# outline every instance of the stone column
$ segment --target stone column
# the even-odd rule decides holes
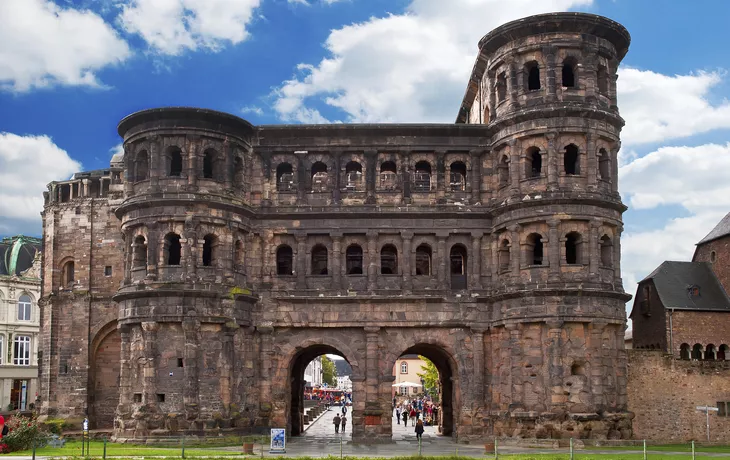
[[[411,249],[411,243],[414,235],[412,231],[401,231],[402,245],[402,266],[403,288],[403,293],[407,295],[412,294],[412,266],[411,262],[413,255]]]
[[[473,376],[474,378],[471,392],[478,408],[479,407],[483,406],[485,390],[484,385],[484,377],[485,373],[484,364],[484,334],[485,330],[481,328],[471,328],[473,348]]]
[[[560,279],[560,249],[559,227],[560,221],[556,219],[549,219],[547,222],[549,228],[548,233],[548,253],[549,275],[549,279],[553,281]]]
[[[143,404],[149,407],[156,409],[157,403],[156,399],[157,387],[157,333],[159,329],[159,322],[141,322],[143,334],[144,346],[144,354],[145,362],[143,370]]]
[[[191,317],[187,317],[182,321],[182,325],[184,344],[184,348],[183,352],[185,385],[183,391],[183,399],[185,414],[187,420],[196,420],[199,416],[199,371],[198,367],[199,339],[199,334],[200,322],[195,318]]]
[[[340,204],[341,200],[341,183],[342,179],[341,160],[341,156],[342,152],[338,150],[332,152],[334,163],[334,173],[333,202],[335,204]]]
[[[587,189],[590,191],[596,191],[597,189],[598,164],[595,138],[592,134],[588,133],[586,135],[586,155],[579,155],[588,159],[585,162],[585,170],[581,169],[578,173],[587,177]]]
[[[553,409],[558,409],[558,412],[562,412],[566,407],[567,397],[564,393],[563,386],[562,345],[562,333],[563,321],[557,320],[550,320],[546,322],[548,340],[546,342],[546,360],[547,364],[544,376],[550,390],[551,397],[548,403],[548,410]]]
[[[197,190],[197,184],[199,175],[198,166],[199,163],[198,158],[200,146],[199,144],[200,136],[191,134],[186,137],[187,142],[186,143],[185,153],[187,154],[188,164],[187,172],[184,168],[182,174],[187,174],[188,184],[188,189],[192,191]]]
[[[333,288],[337,290],[341,289],[342,267],[342,261],[343,257],[341,245],[343,234],[340,232],[333,232],[330,234],[332,241],[332,256],[331,260]]]
[[[621,269],[621,244],[620,240],[623,230],[623,226],[618,226],[616,229],[616,234],[614,244],[614,251],[613,264],[614,270],[615,282],[617,286],[622,286]]]
[[[436,179],[437,184],[436,191],[437,200],[441,200],[444,199],[446,192],[450,190],[450,177],[449,177],[445,167],[445,159],[446,151],[440,150],[436,152]]]
[[[376,198],[375,193],[377,177],[377,151],[365,151],[364,153],[366,166],[365,176],[366,186],[366,204],[376,204]]]
[[[235,154],[235,145],[230,143],[226,140],[223,145],[224,161],[224,169],[223,173],[225,185],[225,189],[233,189],[233,182],[232,178],[233,170],[233,158]]]
[[[508,78],[507,78],[509,98],[510,108],[513,110],[519,108],[518,90],[519,88],[517,71],[516,70],[516,63],[511,59],[508,63]]]
[[[148,138],[149,144],[149,166],[150,188],[151,193],[159,191],[159,180],[161,173],[164,174],[164,167],[161,166],[162,160],[160,153],[161,146],[160,145],[160,137],[155,135]]]
[[[259,333],[261,343],[260,348],[261,364],[259,386],[259,408],[261,416],[267,418],[271,416],[272,406],[271,383],[272,361],[272,340],[273,326],[269,325],[261,325],[256,328]]]
[[[306,242],[307,244],[307,236],[303,234],[296,235],[297,247],[296,258],[294,262],[296,269],[296,283],[297,289],[306,289],[307,285],[306,281],[307,263],[308,261],[306,256],[307,252]]]
[[[482,284],[482,277],[491,277],[491,268],[492,258],[491,235],[484,235],[481,239],[481,264],[480,283],[479,288],[484,289],[489,288],[491,283],[488,282],[486,286]]]
[[[592,395],[592,399],[589,404],[593,407],[603,406],[610,403],[606,399],[606,390],[611,394],[615,394],[610,389],[610,383],[607,379],[607,375],[614,374],[615,379],[614,369],[610,365],[610,359],[606,359],[604,355],[608,350],[603,348],[603,333],[607,325],[605,322],[596,321],[589,324],[588,348],[587,353],[586,360],[590,367],[590,372],[586,384],[589,387],[585,389]],[[604,360],[608,362],[609,366],[604,366]]]
[[[266,265],[268,261],[267,254],[269,249],[265,239],[262,234],[256,234],[254,238],[256,239],[257,245],[260,250],[260,258],[258,270],[254,272],[259,275],[259,280],[267,283],[271,282],[272,268]],[[277,270],[273,269],[275,275],[276,271]]]
[[[234,321],[222,325],[220,361],[219,370],[220,368],[219,390],[223,407],[229,408],[232,401],[233,389],[234,382],[233,379],[233,369],[235,357],[234,344],[234,336],[238,328]],[[233,300],[227,300],[223,302],[233,303]],[[229,413],[224,416],[228,417]]]
[[[469,288],[474,290],[481,289],[481,244],[482,234],[479,232],[473,232],[471,236],[472,241],[471,256],[471,263],[469,269],[470,276],[469,277]]]
[[[377,427],[375,431],[370,431],[367,425],[382,425],[382,408],[380,403],[379,392],[379,327],[365,327],[364,330],[366,338],[366,376],[365,387],[366,391],[365,406],[365,414],[366,434],[377,434]]]
[[[482,162],[482,151],[472,150],[474,151],[470,151],[471,163],[471,186],[468,195],[469,203],[473,204],[481,202],[481,186],[482,174],[481,170]]]
[[[614,194],[618,194],[618,152],[620,148],[621,143],[619,141],[614,147],[610,149],[610,164],[611,172],[610,170],[611,180],[611,190]]]
[[[500,269],[499,264],[499,255],[500,249],[499,245],[500,237],[497,233],[492,234],[492,266],[491,268],[492,284],[496,283],[499,273]]]
[[[439,289],[448,289],[447,278],[447,267],[446,240],[449,234],[445,233],[440,233],[436,235],[437,237],[438,281]],[[436,265],[432,260],[432,265]]]
[[[490,123],[496,119],[496,81],[496,75],[494,71],[488,72],[488,103]]]
[[[129,197],[134,196],[134,162],[132,149],[124,143],[123,147],[124,151],[124,193],[125,197]],[[60,197],[60,189],[58,194],[55,193],[56,189],[54,188],[54,201],[61,202]]]
[[[377,231],[371,230],[367,232],[368,261],[367,272],[367,283],[369,291],[373,291],[377,288],[378,258],[378,254],[377,245],[378,235]]]
[[[510,195],[514,196],[519,194],[520,190],[520,158],[521,144],[514,139],[509,140],[510,152],[510,163],[509,167],[510,181]]]
[[[150,280],[156,280],[158,276],[159,259],[160,255],[159,253],[160,249],[160,229],[158,223],[152,223],[148,225],[147,242],[147,273],[146,278]]]
[[[124,271],[123,284],[127,285],[132,283],[131,271],[133,263],[134,243],[133,233],[131,229],[123,229],[123,238],[125,250],[124,257]]]
[[[305,162],[304,160],[307,153],[308,152],[304,151],[300,153],[296,153],[297,163],[297,176],[296,180],[297,188],[297,204],[302,204],[306,203],[305,196],[306,198],[306,192],[311,189],[311,178],[307,173]]]
[[[131,350],[131,333],[130,326],[126,325],[121,325],[118,327],[121,341],[120,348],[120,363],[119,386],[120,396],[119,401],[119,405],[117,409],[117,415],[120,416],[124,413],[129,412],[133,392],[131,382]]]
[[[589,249],[588,253],[589,255],[589,274],[594,275],[598,273],[599,261],[600,261],[599,244],[598,240],[599,238],[598,231],[602,224],[601,220],[594,219],[590,222]]]
[[[556,148],[557,133],[553,132],[544,134],[546,139],[548,147],[547,156],[547,166],[548,188],[549,191],[556,191],[559,187],[558,158],[557,146]]]
[[[513,225],[508,228],[509,232],[510,230],[511,240],[510,257],[511,273],[513,277],[518,278],[520,273],[520,227],[519,225]]]
[[[545,57],[546,73],[547,94],[546,98],[548,102],[553,102],[557,100],[557,89],[558,85],[556,71],[556,50],[552,47],[546,47],[541,51]]]

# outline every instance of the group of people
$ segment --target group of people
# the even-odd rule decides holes
[[[398,404],[395,397],[393,403],[397,422],[400,426],[401,419],[403,422],[403,426],[407,428],[409,419],[412,427],[415,427],[416,436],[420,439],[424,431],[424,426],[432,426],[437,424],[438,416],[438,406],[424,397],[411,400],[406,400]]]
[[[341,428],[342,433],[346,433],[345,432],[347,421],[346,415],[348,410],[346,404],[342,404],[341,415],[338,412],[333,419],[334,429],[335,427],[335,433],[339,433]]]

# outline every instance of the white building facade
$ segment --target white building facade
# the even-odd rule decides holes
[[[38,361],[40,318],[38,303],[40,296],[40,251],[42,244],[39,239],[22,236],[4,238],[0,243],[0,410],[28,410],[32,408],[38,395]]]
[[[352,381],[350,380],[350,376],[337,376],[337,388],[346,391],[352,391]]]
[[[322,377],[323,377],[322,360],[322,356],[318,356],[318,357],[312,360],[306,367],[304,373],[304,379],[309,386],[316,387],[321,386],[323,382]]]

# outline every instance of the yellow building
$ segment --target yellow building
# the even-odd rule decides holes
[[[422,385],[421,379],[418,374],[425,374],[426,363],[418,354],[407,354],[400,357],[395,363],[393,370],[393,375],[395,376],[394,385],[409,383],[418,386],[393,386],[393,394],[404,396],[419,395],[423,393],[424,389]]]

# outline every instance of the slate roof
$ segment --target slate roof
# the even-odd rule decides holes
[[[338,376],[352,376],[352,369],[350,365],[346,360],[342,359],[334,359],[333,361],[335,365]]]
[[[639,283],[649,280],[653,280],[656,291],[666,309],[671,309],[709,311],[730,311],[730,299],[713,272],[709,263],[703,262],[687,262],[665,261],[643,280]],[[689,289],[692,285],[699,287],[700,292],[699,296],[689,296]]]
[[[32,267],[36,252],[42,251],[42,243],[40,239],[36,238],[19,235],[20,236],[7,237],[0,240],[0,275],[18,275]]]
[[[710,233],[703,238],[697,245],[703,244],[725,236],[730,235],[730,213],[728,213],[713,229]]]

